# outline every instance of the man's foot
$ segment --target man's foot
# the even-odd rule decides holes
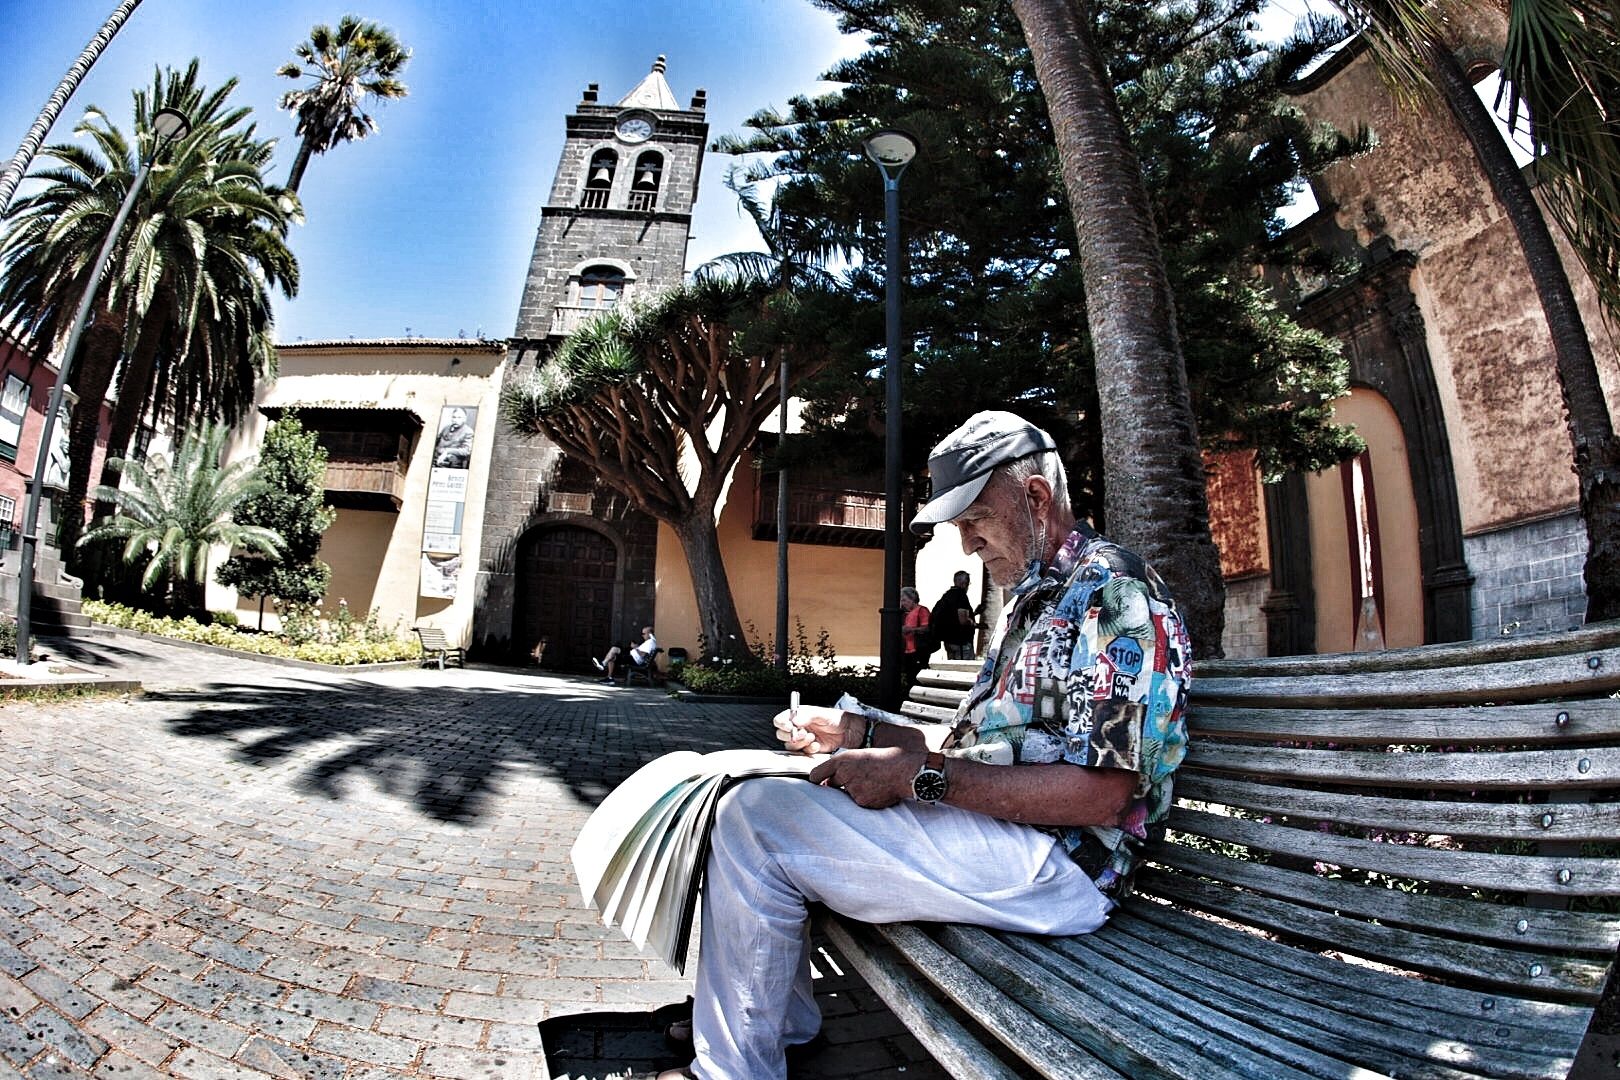
[[[594,657],[592,657],[592,662],[598,671],[604,671],[606,670],[601,660]]]
[[[606,677],[600,680],[601,684],[611,685],[617,685],[617,681],[611,677]]]

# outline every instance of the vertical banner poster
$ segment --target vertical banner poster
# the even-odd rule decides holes
[[[5,378],[3,393],[0,397],[0,459],[15,461],[21,441],[22,425],[28,409],[30,390],[29,384],[9,372]]]
[[[453,599],[457,592],[461,562],[461,540],[473,436],[478,408],[463,406],[444,406],[433,447],[429,487],[424,518],[420,594],[428,597]]]

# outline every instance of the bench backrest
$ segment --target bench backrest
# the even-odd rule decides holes
[[[1158,900],[1310,949],[1423,976],[1412,991],[1426,1001],[1452,993],[1462,1014],[1505,1023],[1571,1023],[1600,994],[1620,928],[1620,699],[1620,624],[1603,624],[1571,633],[1362,654],[1201,663],[1196,669],[1189,718],[1192,745],[1177,777],[1167,838],[1150,845],[1131,910],[1150,916]],[[923,674],[904,711],[919,718],[946,719],[978,670],[976,664],[946,662]],[[1353,980],[1356,964],[1334,964],[1339,977]]]
[[[443,629],[435,627],[417,627],[413,630],[419,637],[424,650],[432,651],[453,649],[449,644],[447,637]]]

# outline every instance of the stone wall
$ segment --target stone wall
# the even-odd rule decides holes
[[[1587,545],[1584,524],[1577,511],[1465,537],[1468,566],[1475,576],[1472,595],[1473,635],[1476,639],[1497,636],[1505,629],[1519,634],[1568,629],[1582,624],[1586,605],[1583,575]]]

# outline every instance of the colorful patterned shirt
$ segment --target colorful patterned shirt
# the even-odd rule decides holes
[[[1184,758],[1187,741],[1184,708],[1191,680],[1191,650],[1186,632],[1164,582],[1139,556],[1107,540],[1082,523],[1077,525],[1042,576],[1022,584],[1004,613],[975,684],[959,708],[947,744],[949,755],[992,764],[1037,764],[1064,761],[1083,766],[1130,769],[1138,774],[1137,789],[1119,827],[1049,828],[1106,895],[1124,896],[1140,843],[1170,809],[1172,773]]]

